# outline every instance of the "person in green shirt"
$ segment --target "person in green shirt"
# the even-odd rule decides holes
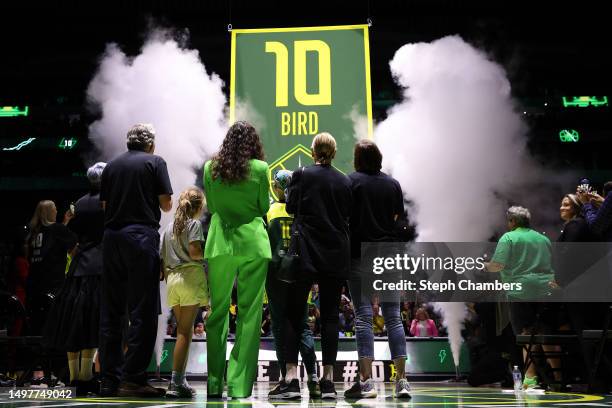
[[[491,272],[499,272],[504,283],[520,283],[521,287],[507,291],[507,296],[510,303],[510,320],[515,334],[530,334],[535,331],[539,333],[549,331],[556,328],[554,308],[542,302],[529,302],[530,299],[540,299],[548,295],[554,285],[554,275],[552,267],[552,261],[551,242],[546,236],[530,228],[531,215],[528,209],[514,205],[508,209],[506,214],[508,231],[500,239],[490,263],[486,263],[487,270]],[[538,384],[534,363],[526,367],[524,388],[535,388]],[[553,352],[560,351],[559,346],[549,345],[541,345],[546,352]],[[560,364],[559,359],[547,359],[552,368],[558,368]]]
[[[269,211],[269,165],[263,161],[264,156],[262,144],[254,126],[240,120],[230,127],[219,151],[204,167],[204,188],[209,210],[212,216],[204,253],[209,265],[209,282],[211,313],[207,321],[208,373],[207,389],[209,397],[221,397],[224,389],[224,376],[231,293],[236,280],[237,284],[238,313],[235,344],[230,356],[227,371],[228,396],[238,398],[250,397],[257,373],[257,369],[264,288],[271,250],[267,232],[262,217]]]

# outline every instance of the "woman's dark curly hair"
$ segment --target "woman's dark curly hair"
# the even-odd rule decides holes
[[[252,125],[244,121],[238,121],[231,126],[226,135],[219,150],[212,159],[212,179],[220,178],[224,182],[231,183],[243,181],[248,177],[249,171],[249,160],[253,159],[264,160],[263,146],[255,129]]]

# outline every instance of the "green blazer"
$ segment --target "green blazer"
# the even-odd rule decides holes
[[[245,256],[251,258],[271,259],[271,250],[267,232],[264,225],[263,217],[269,209],[270,204],[269,195],[269,168],[266,162],[253,159],[250,163],[250,173],[247,179],[238,183],[228,184],[212,178],[211,161],[206,162],[204,169],[204,187],[208,208],[212,216],[204,253],[206,259],[226,255]]]

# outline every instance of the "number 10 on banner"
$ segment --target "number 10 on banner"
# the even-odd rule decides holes
[[[305,40],[301,41],[294,41],[293,45],[294,51],[294,98],[300,104],[306,106],[314,106],[331,105],[331,53],[328,44],[320,40]],[[276,71],[275,78],[276,82],[275,103],[277,107],[287,107],[289,94],[289,53],[287,48],[283,43],[275,41],[266,41],[265,46],[266,53],[274,53],[276,62]],[[318,116],[316,112],[281,112],[281,135],[285,136],[291,134],[316,134],[318,130]],[[308,52],[316,52],[318,56],[318,93],[307,93],[307,61],[306,57]]]

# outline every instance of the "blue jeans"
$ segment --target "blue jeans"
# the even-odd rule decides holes
[[[361,280],[349,280],[349,286],[355,311],[355,323],[357,347],[359,358],[367,358],[374,359],[373,311],[370,297],[361,294]],[[388,341],[392,359],[402,358],[406,358],[406,340],[404,331],[400,316],[399,298],[397,302],[383,302],[380,304],[386,327],[388,336]]]

